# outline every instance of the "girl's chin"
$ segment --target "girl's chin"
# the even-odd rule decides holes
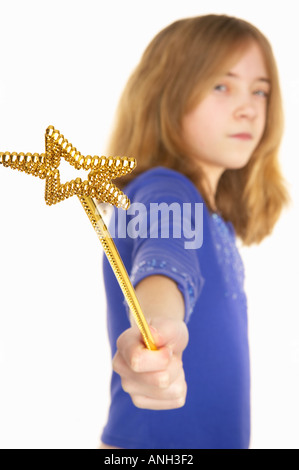
[[[249,157],[242,159],[239,158],[234,161],[231,161],[227,167],[226,168],[226,169],[235,170],[241,169],[245,167],[248,163],[250,159],[250,155]]]

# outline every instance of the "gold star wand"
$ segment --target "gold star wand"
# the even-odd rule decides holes
[[[157,349],[145,318],[140,307],[136,294],[119,253],[96,204],[93,198],[112,204],[119,208],[128,209],[130,202],[126,195],[115,186],[110,180],[129,173],[136,167],[135,159],[124,157],[112,157],[84,156],[64,138],[62,134],[52,126],[48,126],[45,135],[45,153],[41,154],[0,152],[0,163],[5,167],[9,167],[46,180],[45,191],[45,200],[48,205],[56,204],[74,195],[78,197],[103,246],[104,250],[143,338],[147,348],[153,350]],[[76,169],[90,170],[86,181],[82,181],[80,177],[61,185],[59,167],[62,157]]]

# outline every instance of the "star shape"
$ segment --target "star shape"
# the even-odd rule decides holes
[[[45,135],[45,153],[41,154],[0,152],[0,162],[3,166],[22,171],[45,180],[45,200],[48,205],[56,204],[74,195],[92,197],[103,202],[107,202],[121,208],[127,209],[131,203],[127,197],[111,180],[125,175],[131,172],[136,166],[136,159],[126,157],[84,156],[57,130],[53,126],[49,126],[46,130]],[[62,157],[76,169],[89,171],[86,181],[79,178],[61,184],[59,167]]]

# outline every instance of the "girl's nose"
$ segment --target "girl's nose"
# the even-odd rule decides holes
[[[238,118],[242,118],[253,119],[256,117],[257,113],[256,105],[253,102],[252,97],[246,96],[244,96],[242,100],[240,100],[238,105],[236,107],[235,112],[235,116]]]

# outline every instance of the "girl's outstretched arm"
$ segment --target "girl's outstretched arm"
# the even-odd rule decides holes
[[[142,280],[136,287],[137,296],[144,314],[149,322],[158,351],[149,351],[144,345],[139,331],[132,319],[132,327],[121,334],[117,342],[117,351],[113,360],[113,368],[121,377],[123,389],[129,394],[136,407],[157,410],[178,408],[183,406],[186,398],[187,388],[182,361],[182,354],[188,343],[188,330],[183,320],[185,311],[184,299],[175,282],[166,276],[154,275]]]

